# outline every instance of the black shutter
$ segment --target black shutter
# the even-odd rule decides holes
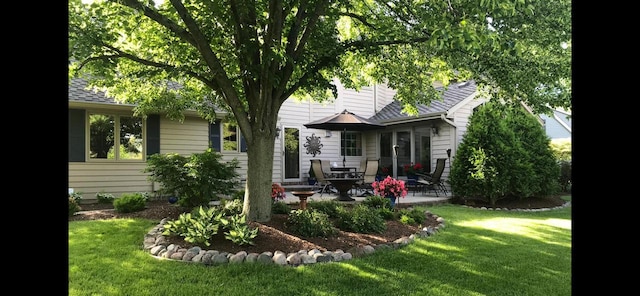
[[[241,137],[240,142],[241,152],[246,152],[247,150],[247,145],[244,137],[241,132]]]
[[[220,122],[221,121],[217,120],[213,123],[210,123],[209,128],[209,141],[211,148],[215,151],[220,152],[221,150],[220,135]]]
[[[85,162],[85,110],[79,109],[69,109],[68,118],[68,162]]]
[[[147,142],[147,151],[146,155],[149,156],[155,154],[160,153],[160,116],[156,114],[148,115],[146,120]]]

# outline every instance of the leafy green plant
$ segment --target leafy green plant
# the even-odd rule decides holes
[[[391,220],[396,219],[396,212],[392,209],[390,207],[390,202],[387,198],[387,202],[389,203],[389,207],[384,207],[376,209],[380,215],[384,220]]]
[[[223,215],[222,210],[218,207],[212,207],[208,208],[200,206],[189,213],[183,213],[176,220],[168,221],[164,226],[163,235],[170,235],[174,234],[184,237],[184,240],[191,243],[210,245],[209,238],[218,233]]]
[[[99,192],[95,194],[97,195],[96,196],[98,203],[101,203],[112,204],[115,198],[113,194],[103,192]]]
[[[189,158],[176,153],[156,154],[150,156],[147,161],[147,166],[143,171],[150,173],[149,179],[154,182],[159,182],[163,184],[162,193],[179,196],[178,203],[184,207],[194,208],[198,206],[207,206],[211,200],[218,200],[218,194],[229,195],[234,193],[238,184],[236,169],[239,160],[235,159],[229,162],[223,163],[221,154],[208,148],[205,152],[192,154]]]
[[[69,197],[74,199],[77,203],[81,203],[80,202],[83,198],[82,192],[74,192],[69,194]]]
[[[322,200],[318,201],[308,201],[307,204],[308,207],[319,211],[328,215],[329,218],[335,218],[339,217],[340,210],[344,209],[344,206],[338,202],[334,200]]]
[[[344,212],[338,220],[338,228],[354,232],[363,233],[383,233],[386,229],[386,222],[379,213],[377,209],[371,208],[362,204],[355,205],[352,210]]]
[[[116,212],[123,213],[127,213],[140,211],[145,208],[147,199],[145,197],[142,193],[126,193],[128,194],[123,194],[118,198],[113,201],[113,205]]]
[[[81,208],[78,203],[73,197],[69,196],[68,198],[69,202],[69,217],[74,215],[77,212],[81,210]]]
[[[233,199],[229,200],[223,199],[221,202],[220,207],[222,208],[223,214],[224,216],[228,216],[232,215],[241,214],[243,209],[243,201],[238,199]]]
[[[416,224],[416,222],[412,217],[407,214],[401,214],[399,221],[403,224],[410,225]]]
[[[384,208],[391,209],[391,206],[390,201],[388,198],[378,195],[372,195],[365,197],[365,198],[362,202],[362,204],[368,207],[375,209],[380,209]]]
[[[225,238],[231,241],[236,244],[241,245],[254,245],[253,239],[258,235],[258,228],[252,228],[247,224],[246,220],[246,216],[237,214],[230,216],[221,218],[221,222],[224,228],[228,230],[225,234]]]
[[[287,214],[291,211],[291,207],[287,204],[283,202],[274,202],[272,205],[272,213],[275,214]]]
[[[286,222],[287,228],[296,234],[307,237],[327,237],[335,235],[338,231],[332,223],[327,214],[314,209],[308,209],[306,210],[295,210],[290,212]]]

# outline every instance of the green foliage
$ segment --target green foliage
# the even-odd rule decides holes
[[[551,140],[550,146],[553,153],[557,161],[560,168],[559,184],[561,192],[570,192],[571,188],[571,176],[572,160],[571,139],[557,139],[555,140]]]
[[[243,201],[244,199],[245,194],[245,190],[236,190],[238,191],[234,191],[231,195],[231,199]]]
[[[451,166],[449,181],[456,196],[463,199],[474,198],[487,199],[492,205],[499,199],[511,196],[523,198],[548,195],[556,192],[558,187],[558,169],[549,145],[549,140],[542,127],[533,116],[526,112],[519,105],[503,104],[492,101],[478,107],[476,111],[470,118],[468,129],[461,143]]]
[[[365,198],[362,202],[362,204],[368,207],[376,209],[380,209],[384,208],[391,209],[391,204],[389,199],[385,197],[378,195],[372,195],[365,197]]]
[[[338,202],[334,200],[323,200],[317,201],[307,201],[307,205],[309,208],[317,210],[328,215],[329,218],[335,218],[339,217],[341,210],[344,210],[344,206]]]
[[[230,199],[232,200],[223,199],[221,202],[220,206],[222,209],[224,217],[225,216],[237,215],[242,213],[243,205],[243,201],[238,199]]]
[[[555,139],[550,141],[550,146],[553,154],[556,160],[561,161],[571,161],[572,157],[572,143],[571,139]]]
[[[560,174],[559,181],[560,187],[562,192],[571,192],[572,179],[571,174],[572,169],[572,165],[571,161],[566,161],[562,160],[564,161],[560,161]]]
[[[424,212],[416,208],[413,208],[409,209],[403,209],[399,211],[400,218],[399,219],[402,223],[407,224],[421,224],[426,220],[426,216]]]
[[[291,211],[291,207],[287,204],[283,202],[279,202],[277,201],[272,204],[272,213],[275,214],[287,214]]]
[[[142,193],[127,193],[121,195],[118,199],[113,200],[113,205],[116,212],[123,213],[127,213],[140,211],[145,208],[147,199],[145,197]]]
[[[218,233],[223,215],[223,211],[217,207],[211,207],[209,208],[200,206],[189,213],[184,213],[179,216],[177,220],[168,221],[164,226],[163,235],[169,235],[174,234],[184,237],[184,240],[191,243],[200,244],[205,244],[206,246],[210,246],[209,238]]]
[[[327,214],[326,214],[314,209],[308,209],[306,210],[297,210],[291,211],[287,219],[286,225],[289,230],[298,235],[305,237],[329,237],[335,235],[338,231],[332,223]]]
[[[416,222],[414,218],[406,214],[401,214],[399,221],[403,224],[410,225],[416,224]]]
[[[221,222],[224,228],[228,230],[225,234],[225,238],[231,241],[236,244],[241,245],[254,245],[253,239],[258,235],[258,228],[251,229],[246,221],[246,216],[237,214],[221,218],[220,222]]]
[[[68,1],[69,77],[84,77],[119,101],[136,105],[136,115],[160,113],[171,119],[182,120],[186,110],[193,110],[211,122],[220,108],[233,115],[248,144],[247,154],[259,164],[248,162],[248,171],[255,175],[247,180],[251,195],[265,193],[272,174],[250,169],[255,165],[264,168],[273,161],[273,151],[260,146],[274,139],[279,110],[287,99],[328,101],[337,97],[337,88],[333,80],[337,78],[344,87],[356,89],[382,81],[395,90],[395,97],[409,114],[415,114],[417,103],[427,104],[440,98],[440,92],[433,87],[436,81],[448,85],[450,81],[473,79],[494,98],[506,101],[522,101],[536,110],[552,107],[571,107],[572,24],[570,0],[549,1],[545,0],[515,1],[458,1],[452,5],[449,1],[393,3],[382,1],[344,1],[304,2],[254,1],[242,6],[233,1],[214,3],[165,1],[156,8],[150,2],[116,1]],[[211,191],[190,187],[204,195],[179,195],[187,204],[196,205],[209,200]],[[248,208],[256,216],[261,209]],[[257,200],[270,198],[257,195]]]
[[[83,193],[81,192],[72,192],[74,193],[70,193],[69,196],[71,198],[78,203],[83,199]]]
[[[338,224],[338,228],[349,231],[361,233],[383,233],[386,229],[386,222],[379,213],[377,209],[371,208],[362,204],[358,204],[350,211],[344,212],[339,219]]]
[[[151,155],[147,160],[147,166],[143,172],[151,172],[149,179],[155,182],[159,182],[163,183],[162,192],[171,195],[176,194],[179,198],[178,203],[184,207],[193,208],[199,206],[206,206],[212,200],[219,200],[217,194],[231,194],[235,192],[235,188],[239,183],[236,178],[238,175],[235,170],[238,164],[237,159],[226,163],[221,162],[222,155],[208,148],[205,152],[192,154],[189,158],[176,153],[160,154]]]
[[[81,208],[78,203],[73,197],[69,196],[68,198],[69,202],[69,217],[73,216],[75,213],[81,210]]]
[[[387,198],[389,205],[385,207],[379,208],[377,210],[381,217],[385,220],[392,220],[396,218],[396,212],[392,209],[390,207],[390,202]]]
[[[103,192],[99,192],[95,195],[99,204],[100,203],[112,204],[115,198],[113,194]]]

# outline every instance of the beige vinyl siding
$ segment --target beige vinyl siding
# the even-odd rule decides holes
[[[186,117],[183,122],[169,120],[169,119],[162,117],[160,124],[160,153],[177,153],[181,155],[188,156],[194,153],[202,153],[209,147],[208,138],[208,131],[209,123],[203,119],[195,117]]]
[[[68,186],[76,192],[83,192],[83,202],[96,202],[95,194],[99,192],[112,193],[117,199],[122,193],[145,192],[153,192],[152,184],[148,179],[148,175],[142,172],[146,166],[146,162],[118,161],[89,161],[85,162],[69,162],[69,177]],[[195,153],[203,153],[208,147],[208,121],[195,117],[186,117],[184,122],[173,121],[161,117],[160,128],[160,153],[178,153],[185,156]]]
[[[134,163],[132,162],[117,162],[109,163],[103,162],[99,163],[91,162],[69,162],[69,167],[68,180],[69,188],[73,188],[75,192],[82,192],[83,202],[96,202],[96,193],[101,192],[113,194],[117,198],[123,193],[144,192],[152,192],[151,184],[147,179],[147,174],[142,173],[147,164],[143,162]]]

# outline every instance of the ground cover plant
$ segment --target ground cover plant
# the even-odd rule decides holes
[[[158,221],[144,218],[120,217],[112,220],[69,221],[69,276],[68,295],[75,295],[342,295],[571,295],[571,207],[536,212],[512,211],[492,211],[452,204],[445,204],[418,208],[430,211],[446,219],[446,227],[435,235],[418,240],[399,250],[380,251],[368,256],[343,262],[294,267],[249,264],[209,266],[155,259],[140,248],[143,236]]]

